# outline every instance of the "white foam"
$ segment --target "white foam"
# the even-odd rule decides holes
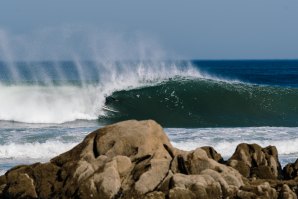
[[[82,88],[73,86],[44,87],[42,86],[25,86],[19,85],[15,86],[6,86],[0,85],[0,120],[10,120],[31,123],[61,123],[78,119],[96,119],[97,116],[93,106],[97,99],[97,89],[91,86]]]
[[[65,143],[58,141],[47,141],[43,143],[36,142],[34,143],[23,143],[25,144],[17,143],[13,143],[2,145],[0,145],[0,159],[41,159],[46,161],[64,152],[69,150],[79,143]]]

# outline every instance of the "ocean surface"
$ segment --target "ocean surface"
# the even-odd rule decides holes
[[[73,61],[13,62],[0,62],[0,175],[17,164],[28,164],[39,161],[44,162],[57,155],[70,149],[80,142],[90,132],[105,125],[128,119],[154,119],[162,125],[174,145],[181,149],[189,150],[208,145],[213,147],[222,154],[225,159],[232,155],[237,145],[242,142],[259,144],[263,146],[275,145],[279,152],[279,157],[283,165],[295,161],[298,155],[298,60],[220,61],[132,61],[104,62],[82,61]]]

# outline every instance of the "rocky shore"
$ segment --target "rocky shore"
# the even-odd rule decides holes
[[[211,147],[206,146],[190,151],[184,151],[174,148],[160,125],[151,120],[143,121],[130,120],[107,126],[91,133],[78,145],[69,151],[51,159],[49,163],[38,163],[31,165],[23,165],[12,168],[4,176],[0,176],[0,198],[91,198],[97,198],[104,199],[109,198],[120,199],[133,198],[162,199],[167,198],[172,199],[213,198],[238,198],[242,199],[251,198],[297,198],[298,188],[298,161],[281,168],[276,147],[270,146],[263,148],[255,144],[242,144],[238,145],[232,157],[226,161]]]

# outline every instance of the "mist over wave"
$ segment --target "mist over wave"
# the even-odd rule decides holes
[[[296,62],[218,62],[209,67],[208,62],[182,61],[165,61],[164,52],[154,40],[137,35],[130,36],[105,33],[101,31],[69,27],[60,29],[47,29],[26,35],[12,35],[6,31],[0,30],[0,58],[4,61],[0,62],[0,120],[13,121],[29,123],[63,123],[78,120],[94,120],[98,119],[105,124],[128,119],[154,119],[168,127],[213,127],[220,126],[224,127],[239,126],[297,126],[298,122],[294,119],[298,116],[298,92],[293,79],[297,78]],[[289,71],[284,72],[277,79],[281,66],[287,66]],[[240,77],[253,83],[238,81],[236,77]],[[272,66],[272,74],[267,74],[267,67]],[[205,71],[200,69],[200,64],[206,65]],[[217,71],[221,78],[214,75],[211,71]],[[66,57],[71,61],[60,61],[62,57]],[[46,44],[50,45],[44,49],[40,47]],[[262,70],[261,63],[266,65]],[[290,85],[288,78],[294,83]]]
[[[202,74],[188,63],[177,63],[164,61],[164,51],[155,40],[140,33],[131,35],[117,33],[109,31],[104,31],[89,27],[70,26],[61,28],[46,28],[19,35],[13,34],[6,30],[0,28],[0,120],[4,120],[31,123],[62,123],[79,119],[88,120],[93,120],[107,113],[102,110],[106,97],[116,91],[134,88],[152,84],[177,76],[184,76],[201,77]]]

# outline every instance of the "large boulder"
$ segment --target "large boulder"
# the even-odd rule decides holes
[[[155,190],[168,173],[170,163],[172,158],[168,151],[173,147],[160,125],[151,120],[147,121],[130,121],[117,123],[98,130],[90,134],[85,140],[84,148],[78,146],[78,150],[75,155],[81,157],[77,160],[74,158],[69,159],[76,148],[51,160],[53,164],[61,165],[64,170],[68,172],[66,181],[66,185],[63,192],[69,197],[77,194],[83,198],[96,197],[107,198],[112,198],[118,195],[126,196],[131,195],[142,195]]]
[[[231,158],[227,161],[227,165],[228,165],[238,170],[244,177],[251,178],[253,177],[263,179],[278,179],[282,177],[282,171],[280,163],[278,159],[278,155],[276,147],[272,146],[267,146],[269,147],[263,148],[256,144],[239,144]]]

